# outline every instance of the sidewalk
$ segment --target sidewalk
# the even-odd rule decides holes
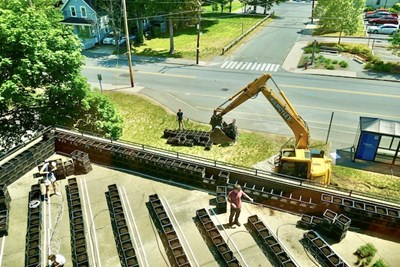
[[[306,70],[303,68],[299,68],[298,64],[304,52],[303,48],[306,47],[309,41],[297,41],[293,46],[282,65],[282,68],[290,72],[302,74],[323,75],[330,76],[343,77],[347,77],[365,79],[379,80],[395,82],[400,82],[400,75],[398,75],[387,73],[380,73],[371,71],[364,69],[364,64],[357,62],[349,56],[337,55],[324,55],[325,57],[333,59],[344,60],[349,64],[347,70],[336,70],[318,69],[314,69],[310,67]],[[377,48],[373,50],[376,55],[387,56],[387,49]],[[304,30],[310,35],[312,33],[312,29],[307,25]],[[397,57],[393,55],[393,58]]]

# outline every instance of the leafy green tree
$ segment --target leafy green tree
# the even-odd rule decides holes
[[[59,23],[62,18],[59,9],[54,8],[54,2],[46,0],[11,0],[0,2],[0,147],[5,148],[10,147],[19,142],[23,138],[47,126],[54,125],[61,125],[90,130],[117,139],[122,133],[122,119],[116,112],[111,103],[103,96],[99,96],[97,92],[92,91],[80,72],[83,64],[83,58],[80,52],[82,46],[69,27]]]
[[[342,34],[344,33],[348,35],[354,34],[358,30],[359,24],[362,20],[360,18],[363,12],[365,5],[365,0],[338,0],[334,1],[328,0],[319,0],[315,8],[314,12],[314,16],[319,19],[319,29],[323,32],[339,32],[339,39],[338,43],[340,44]]]
[[[242,7],[243,5],[245,10],[247,5],[253,6],[253,10],[256,11],[256,7],[259,6],[263,7],[264,9],[263,14],[265,15],[267,11],[269,11],[272,7],[275,4],[279,5],[280,3],[285,2],[288,0],[238,0],[242,3]]]
[[[280,5],[279,4],[288,1],[286,0],[259,0],[258,3],[258,5],[263,7],[264,9],[263,14],[266,15],[266,12],[270,10],[274,4]]]
[[[398,30],[398,32],[390,37],[389,38],[389,43],[391,44],[390,49],[394,55],[400,56],[400,33]]]
[[[225,12],[224,11],[224,7],[231,1],[227,0],[217,0],[217,1],[219,4],[221,8],[221,13]],[[231,11],[231,8],[230,9]]]
[[[170,49],[169,53],[173,54],[175,52],[174,45],[174,28],[176,23],[190,19],[191,20],[197,17],[201,9],[201,0],[168,0],[170,1],[165,1],[160,2],[156,1],[148,3],[149,9],[153,12],[157,12],[157,15],[164,16],[168,18],[168,23],[170,42]]]

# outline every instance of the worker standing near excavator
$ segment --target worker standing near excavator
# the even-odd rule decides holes
[[[183,123],[183,113],[180,108],[177,113],[177,117],[179,128],[179,130],[184,130]]]
[[[234,224],[235,224],[240,227],[241,225],[239,221],[239,217],[241,212],[242,203],[241,199],[242,195],[252,202],[253,202],[253,199],[247,195],[244,191],[241,190],[241,186],[238,184],[236,184],[233,190],[228,193],[228,195],[227,199],[230,204],[231,208],[230,211],[229,222],[228,226],[230,227]]]

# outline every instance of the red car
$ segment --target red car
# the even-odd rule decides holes
[[[386,24],[394,24],[399,25],[398,18],[394,16],[383,16],[383,17],[371,19],[370,18],[369,23],[373,25]]]
[[[388,10],[383,8],[379,8],[381,9],[377,9],[373,11],[367,11],[366,14],[373,14],[380,11],[387,12],[388,12]]]

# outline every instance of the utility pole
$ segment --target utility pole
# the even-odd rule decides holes
[[[317,42],[315,39],[313,42],[313,46],[311,60],[310,65],[313,65],[314,64],[315,52]]]
[[[311,19],[311,23],[313,24],[314,10],[315,0],[312,0],[312,4]]]
[[[126,4],[125,0],[122,0],[123,8],[124,21],[126,40],[127,49],[128,63],[129,67],[130,79],[131,87],[134,87],[134,82],[131,57],[131,52],[129,36],[128,24],[127,17]]]
[[[199,21],[197,25],[197,37],[196,54],[196,63],[198,66],[199,62],[200,45],[201,26],[201,1],[199,1]]]

